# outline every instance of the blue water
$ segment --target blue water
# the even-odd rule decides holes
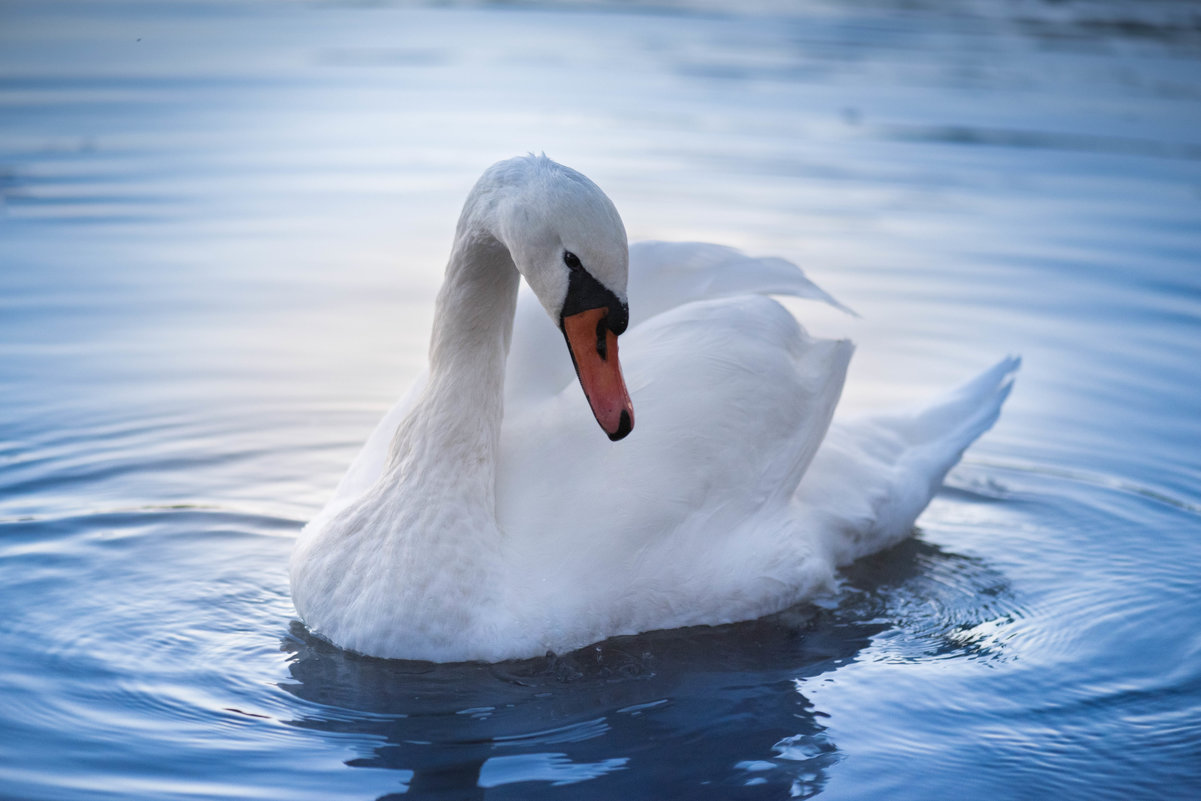
[[[384,798],[747,799],[1109,799],[1201,797],[1201,13],[1196,3],[755,2],[736,12],[717,2],[378,4],[0,0],[0,796],[6,799]],[[920,400],[1013,352],[1025,363],[1000,423],[969,452],[905,544],[850,567],[831,596],[763,622],[620,638],[577,653],[497,666],[391,662],[348,655],[309,637],[291,610],[284,564],[296,531],[325,501],[362,439],[422,364],[432,305],[459,204],[478,173],[496,159],[540,149],[592,176],[616,201],[633,238],[702,239],[793,259],[863,318],[796,304],[807,326],[859,342],[843,405],[855,410]]]

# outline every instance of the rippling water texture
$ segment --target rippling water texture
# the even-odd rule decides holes
[[[864,798],[1114,799],[1201,797],[1201,9],[1193,3],[752,3],[736,15],[716,3],[446,4],[0,1],[0,796],[13,799],[377,798],[608,799]],[[540,149],[594,177],[618,203],[633,238],[703,239],[794,259],[863,319],[797,304],[809,327],[859,341],[844,403],[856,409],[921,399],[1014,351],[1025,364],[1000,424],[967,454],[906,544],[850,567],[837,594],[769,621],[618,639],[578,653],[514,664],[439,666],[353,657],[308,637],[291,610],[284,565],[295,532],[320,506],[377,418],[422,364],[432,304],[461,198],[486,164]]]

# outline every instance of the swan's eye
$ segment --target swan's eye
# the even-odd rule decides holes
[[[582,265],[578,257],[573,253],[569,251],[564,251],[563,258],[564,262],[569,269],[574,270],[583,270]]]

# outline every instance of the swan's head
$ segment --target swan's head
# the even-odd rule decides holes
[[[577,375],[598,423],[613,441],[625,437],[633,428],[633,410],[618,361],[617,337],[627,328],[628,245],[625,229],[617,210],[607,196],[588,177],[545,158],[529,156],[500,163],[488,171],[517,191],[506,192],[497,205],[497,235],[507,246],[514,263],[565,338]]]

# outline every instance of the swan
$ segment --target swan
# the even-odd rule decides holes
[[[311,632],[343,648],[373,656],[438,661],[497,661],[567,651],[620,634],[754,619],[810,598],[829,586],[838,567],[903,539],[965,448],[996,421],[1019,362],[1010,357],[923,408],[832,422],[853,348],[849,341],[814,339],[772,295],[793,295],[843,307],[786,260],[750,258],[733,249],[709,244],[649,242],[629,247],[621,218],[610,199],[587,177],[540,155],[500,161],[485,171],[465,200],[436,306],[426,370],[381,422],[326,505],[299,535],[289,566],[294,607]]]

